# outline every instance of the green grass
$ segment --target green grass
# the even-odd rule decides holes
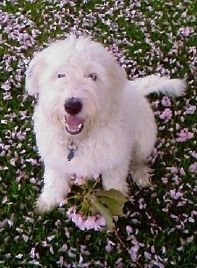
[[[197,162],[195,154],[196,150],[196,130],[197,122],[196,111],[191,114],[184,114],[190,105],[196,106],[196,69],[194,61],[196,41],[196,35],[192,32],[187,36],[180,35],[180,28],[189,26],[196,32],[195,18],[197,11],[196,3],[189,1],[122,1],[118,4],[114,1],[103,1],[99,0],[82,2],[70,1],[61,7],[58,1],[8,1],[4,2],[2,10],[5,16],[2,25],[2,36],[1,53],[3,57],[3,66],[0,76],[2,88],[0,92],[0,218],[0,268],[27,267],[40,267],[44,268],[65,267],[125,267],[164,267],[195,268],[197,260],[196,231],[196,208],[197,184],[195,171],[191,171],[191,165]],[[31,121],[35,101],[31,98],[27,97],[24,90],[25,71],[29,60],[33,57],[33,52],[38,50],[51,40],[63,38],[66,33],[76,30],[92,35],[97,40],[116,49],[116,54],[118,61],[122,59],[128,75],[131,79],[164,70],[173,77],[185,77],[189,85],[185,96],[172,102],[173,119],[165,122],[156,115],[159,128],[165,127],[159,131],[157,146],[158,155],[151,168],[154,168],[153,185],[150,189],[140,189],[135,185],[131,183],[131,197],[124,209],[126,216],[118,219],[116,223],[117,234],[108,232],[82,231],[67,219],[64,208],[54,210],[43,215],[37,215],[34,211],[34,203],[40,191],[42,183],[43,168],[35,147],[35,141]],[[180,143],[176,141],[177,133],[184,128],[195,134],[193,139]],[[149,98],[153,105],[153,110],[162,112],[165,108],[161,104],[162,97],[153,95]],[[183,197],[176,199],[169,195],[172,189],[182,193]],[[30,43],[17,39],[27,32]],[[178,167],[177,175],[169,171],[168,167]],[[65,263],[61,265],[57,263],[62,257]],[[132,257],[131,250],[136,251],[136,257]],[[15,32],[18,37],[15,40],[11,33]],[[20,131],[25,137],[20,139]],[[140,207],[140,202],[144,203],[145,207]],[[5,91],[5,85],[10,86]],[[32,30],[37,32],[35,37]],[[158,108],[155,103],[159,100]],[[167,179],[166,184],[162,178]],[[108,250],[110,244],[112,250]],[[181,172],[183,168],[185,173]]]

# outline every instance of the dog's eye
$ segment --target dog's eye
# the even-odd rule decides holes
[[[91,73],[90,75],[89,73],[89,78],[90,78],[94,81],[98,80],[97,79],[97,77],[96,73]]]
[[[61,73],[57,74],[58,79],[59,78],[62,78],[66,76],[64,75],[66,74]]]

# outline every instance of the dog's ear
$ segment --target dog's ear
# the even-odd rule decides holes
[[[34,57],[30,63],[26,71],[26,79],[25,84],[26,90],[28,93],[28,94],[32,96],[40,94],[39,93],[39,78],[42,72],[45,67],[45,63],[44,59],[43,52],[38,52]]]

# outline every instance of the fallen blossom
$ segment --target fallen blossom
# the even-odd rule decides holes
[[[182,197],[183,197],[183,193],[180,192],[175,190],[170,190],[169,194],[170,192],[170,197],[176,200]]]
[[[176,141],[179,142],[184,142],[193,138],[194,137],[194,133],[190,132],[187,128],[182,129],[179,133],[177,133],[178,138],[176,138]]]
[[[185,27],[181,27],[178,32],[179,34],[185,37],[187,37],[192,34],[194,33],[194,28],[192,27],[187,26]]]
[[[194,162],[194,163],[190,165],[189,170],[189,171],[193,173],[197,173],[197,162]]]
[[[71,188],[71,192],[66,199],[61,201],[59,204],[62,208],[65,204],[68,208],[66,213],[69,219],[73,222],[82,230],[91,230],[89,229],[100,230],[105,227],[109,230],[113,231],[115,216],[123,216],[123,206],[127,199],[122,193],[115,189],[111,189],[107,191],[100,189],[100,179],[96,176],[91,180],[86,179],[81,177],[79,179],[73,176],[73,185]]]
[[[167,121],[171,119],[172,117],[172,111],[168,108],[166,108],[160,115],[159,117],[162,119]]]
[[[171,105],[171,101],[169,97],[167,96],[163,96],[161,102],[162,105],[166,107],[172,106]]]

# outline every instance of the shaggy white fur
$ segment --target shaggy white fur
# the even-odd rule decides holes
[[[55,42],[41,52],[37,53],[28,67],[26,75],[26,88],[29,94],[38,96],[38,100],[33,117],[38,149],[45,165],[44,182],[44,188],[37,202],[38,211],[45,211],[49,210],[64,198],[70,192],[70,179],[73,174],[89,178],[97,174],[102,174],[102,182],[105,189],[115,188],[128,195],[128,187],[126,180],[130,167],[133,180],[140,186],[150,186],[149,169],[145,163],[153,148],[156,140],[156,125],[153,113],[148,102],[144,96],[152,92],[160,92],[175,96],[182,95],[186,86],[183,80],[153,75],[128,82],[125,70],[119,66],[114,57],[100,44],[86,37],[76,37],[72,35],[65,40]]]

